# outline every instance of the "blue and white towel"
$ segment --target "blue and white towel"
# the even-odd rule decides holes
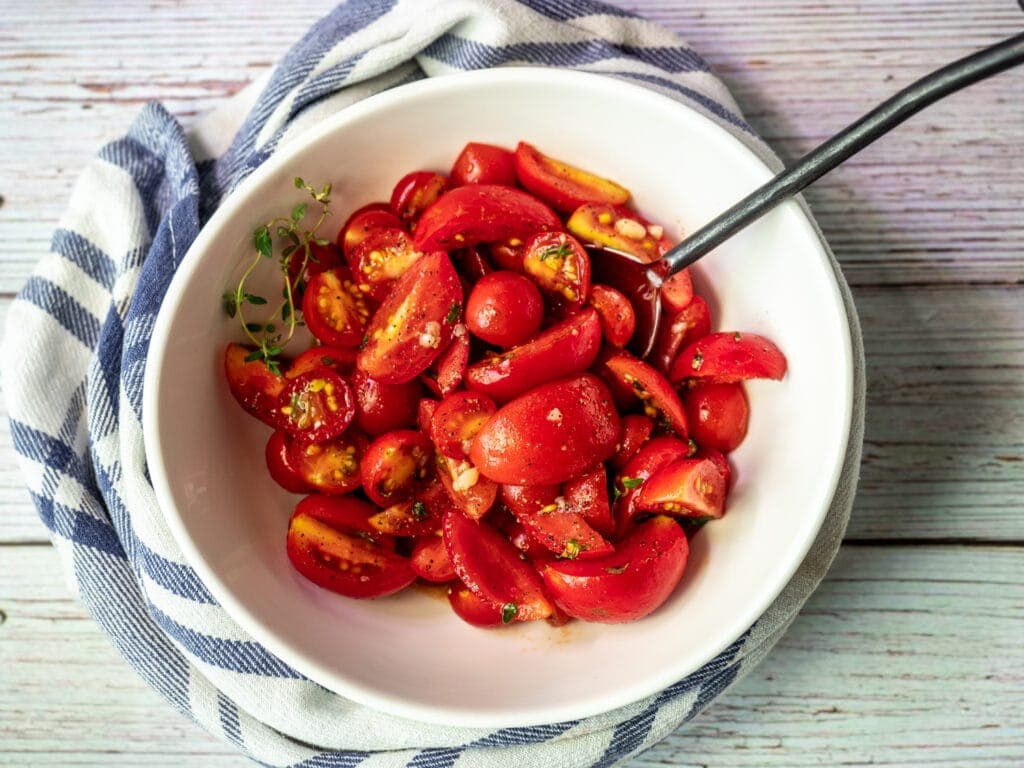
[[[650,746],[697,713],[765,656],[822,578],[838,547],[851,507],[860,455],[864,391],[862,353],[856,316],[841,276],[858,365],[854,419],[842,482],[824,527],[806,560],[783,594],[743,637],[705,667],[658,694],[605,715],[545,726],[488,730],[443,727],[397,719],[355,704],[302,677],[249,638],[220,608],[184,560],[160,514],[147,476],[140,419],[143,375],[152,324],[172,275],[205,221],[227,193],[280,146],[326,115],[382,89],[458,70],[521,64],[569,67],[635,81],[694,106],[740,137],[775,166],[779,164],[740,116],[732,99],[701,58],[675,35],[619,9],[584,0],[349,0],[313,26],[264,83],[245,92],[187,132],[159,104],[148,105],[126,135],[104,147],[79,180],[51,247],[10,310],[3,359],[23,361],[2,371],[14,442],[32,496],[84,604],[127,661],[177,708],[263,764],[274,766],[407,766],[418,768],[509,766],[564,768],[611,765]]]

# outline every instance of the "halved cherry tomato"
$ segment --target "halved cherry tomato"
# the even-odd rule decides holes
[[[457,275],[446,253],[432,252],[420,257],[396,283],[394,288],[372,317],[366,336],[367,343],[357,358],[357,367],[373,378],[386,383],[402,383],[417,377],[437,358],[449,342],[462,305],[462,292]]]
[[[343,433],[352,421],[355,414],[355,403],[351,388],[335,370],[325,367],[320,367],[290,380],[279,398],[276,410],[279,427],[305,443],[317,443],[326,441]]]
[[[309,493],[312,489],[298,473],[289,456],[289,446],[291,441],[287,433],[280,431],[274,431],[268,441],[265,451],[265,458],[269,473],[274,481],[286,490],[292,493],[302,494]]]
[[[355,265],[353,254],[355,248],[373,232],[381,229],[396,228],[402,229],[402,223],[391,211],[388,203],[379,202],[369,204],[355,211],[345,223],[339,233],[337,240],[342,246],[344,254],[351,267]]]
[[[413,497],[430,476],[433,450],[426,436],[417,430],[397,430],[383,435],[374,440],[364,454],[360,467],[363,490],[372,501],[382,508]]]
[[[471,142],[466,144],[453,165],[450,175],[453,182],[458,185],[475,184],[491,184],[509,186],[515,186],[517,182],[514,154],[503,148],[489,144]]]
[[[545,618],[552,613],[551,603],[545,594],[540,577],[531,565],[520,559],[514,546],[497,531],[486,523],[472,521],[454,509],[445,514],[443,529],[444,542],[455,570],[459,577],[472,592],[487,602],[501,606],[504,620],[528,621]]]
[[[310,348],[298,356],[284,373],[285,379],[293,379],[316,368],[323,367],[334,369],[343,375],[347,375],[351,372],[355,362],[356,354],[354,349],[324,345],[319,345]]]
[[[600,284],[592,284],[590,291],[589,303],[598,314],[604,338],[612,347],[624,348],[631,338],[636,328],[636,316],[631,302],[619,291],[611,287]]]
[[[566,225],[567,230],[583,242],[608,248],[632,255],[644,262],[651,262],[663,255],[671,246],[661,226],[647,223],[640,215],[622,207],[604,204],[586,203],[573,212]]]
[[[311,279],[303,295],[302,307],[304,319],[311,333],[323,344],[341,347],[355,347],[362,341],[370,314],[370,307],[363,292],[358,288],[348,267],[339,267],[319,274]]]
[[[709,383],[697,385],[684,391],[683,400],[687,412],[691,435],[698,445],[727,453],[739,446],[746,434],[749,415],[749,405],[742,384],[719,384]]]
[[[450,187],[450,181],[446,176],[428,171],[416,171],[405,175],[394,187],[390,201],[392,212],[412,231],[415,227],[415,223],[426,209],[435,202]]]
[[[606,537],[613,536],[615,527],[608,495],[607,475],[604,464],[598,464],[592,469],[563,485],[563,495],[570,510],[581,515],[597,532]]]
[[[437,452],[436,457],[437,473],[453,504],[467,516],[475,520],[481,518],[493,505],[498,493],[498,484],[482,475],[476,467],[468,460],[445,456]]]
[[[230,391],[243,409],[268,425],[276,427],[280,424],[280,417],[277,411],[278,401],[287,383],[283,377],[272,372],[262,360],[257,359],[258,352],[252,347],[231,343],[226,349],[224,361],[225,372]]]
[[[727,383],[736,382],[754,378],[781,379],[785,374],[787,365],[785,356],[773,342],[757,334],[732,332],[710,334],[696,341],[684,349],[674,362],[669,376],[674,384],[689,378],[696,378],[706,382]]]
[[[442,483],[435,477],[428,480],[424,486],[417,492],[414,498],[393,504],[371,516],[368,521],[374,529],[384,534],[409,537],[423,537],[439,532],[444,512],[452,506]]]
[[[630,387],[635,395],[641,402],[646,415],[662,421],[678,435],[684,439],[689,435],[686,415],[679,397],[666,378],[653,367],[625,352],[621,352],[607,359],[605,365],[625,385]]]
[[[643,445],[634,457],[628,461],[615,481],[615,494],[614,513],[616,524],[616,536],[621,539],[629,530],[638,513],[637,500],[644,483],[656,472],[676,460],[692,454],[691,445],[674,437],[661,436],[652,439]]]
[[[545,563],[556,558],[556,555],[532,536],[507,508],[502,504],[489,514],[488,521],[501,531],[519,552],[535,565]],[[557,496],[557,486],[542,486],[542,488],[551,488]]]
[[[366,598],[388,595],[403,589],[417,577],[408,560],[395,553],[393,539],[375,533],[365,521],[373,509],[370,505],[351,497],[310,496],[299,502],[290,520],[287,538],[287,555],[298,572],[319,586],[349,597]]]
[[[608,462],[614,469],[622,469],[629,460],[638,452],[641,447],[649,438],[654,427],[654,420],[648,416],[639,414],[628,414],[622,418],[622,435],[615,453]]]
[[[723,515],[726,490],[726,479],[718,464],[712,458],[680,458],[658,470],[645,481],[637,499],[637,510],[688,517],[702,517],[719,518]]]
[[[359,488],[361,483],[360,464],[369,442],[363,434],[351,429],[331,440],[317,443],[306,443],[294,440],[290,441],[289,459],[296,472],[305,482],[310,489],[326,495],[339,495],[349,493]]]
[[[725,455],[719,451],[713,448],[702,448],[695,454],[694,458],[705,459],[709,459],[713,461],[724,477],[727,491],[731,487],[732,479],[732,470]]]
[[[412,427],[417,424],[418,402],[424,391],[416,379],[400,384],[390,384],[379,382],[357,369],[352,373],[351,380],[356,400],[356,409],[355,423],[362,430],[373,436],[378,436],[390,431]]]
[[[676,314],[665,318],[657,332],[654,349],[648,361],[666,375],[670,372],[672,365],[680,350],[710,333],[711,325],[710,313],[704,299],[699,296],[694,296],[690,303]]]
[[[544,293],[555,298],[559,303],[566,302],[569,306],[580,307],[586,303],[590,289],[590,260],[582,245],[571,235],[561,232],[541,232],[526,241],[523,271],[534,280]]]
[[[489,343],[504,347],[510,347],[524,342],[536,333],[542,323],[544,307],[540,292],[535,284],[522,275],[506,270],[499,270],[482,277],[473,288],[468,298],[466,308],[466,323],[471,333]]]
[[[452,393],[445,397],[437,407],[433,416],[429,434],[434,444],[444,456],[458,459],[467,459],[473,440],[480,430],[497,410],[493,400],[483,394],[462,391]]]
[[[589,308],[545,330],[533,339],[498,355],[484,359],[467,367],[466,384],[468,388],[488,395],[498,402],[505,402],[543,383],[584,371],[595,361],[600,347],[601,335],[600,324],[595,311]]]
[[[560,495],[558,486],[528,486],[502,485],[501,490],[502,500],[530,535],[546,548],[560,557],[568,559],[584,558],[600,556],[612,551],[612,546],[595,530],[588,523],[585,517],[569,505],[567,497]]]
[[[502,607],[484,599],[474,593],[460,581],[460,583],[450,586],[447,593],[449,602],[454,612],[465,622],[476,627],[487,628],[503,626]]]
[[[593,202],[620,205],[626,203],[630,196],[629,190],[614,182],[543,154],[530,144],[519,142],[515,155],[515,170],[520,183],[527,189],[555,208],[565,212],[570,212],[586,202]]]
[[[499,483],[514,485],[538,485],[560,483],[573,478],[612,455],[620,435],[619,417],[607,387],[594,375],[585,374],[539,386],[500,408],[476,435],[470,454],[471,460],[483,475]]]
[[[660,291],[660,299],[664,310],[669,313],[676,314],[686,307],[694,297],[692,280],[688,267],[670,276],[662,285]]]
[[[572,562],[564,561],[548,564],[544,570],[544,582],[557,605],[569,615],[589,621],[611,623],[634,621],[650,614],[667,600],[681,579],[688,559],[689,549],[686,535],[671,517],[657,516],[638,525],[611,555],[599,559]]]
[[[432,582],[441,583],[455,580],[457,575],[453,567],[439,529],[437,534],[420,538],[414,546],[411,556],[411,564],[413,569],[419,577]]]
[[[419,251],[450,250],[472,246],[482,242],[504,241],[513,238],[524,240],[540,230],[562,230],[561,221],[553,211],[531,195],[510,187],[479,184],[455,188],[442,195],[437,202],[424,212],[417,226],[414,244]]]
[[[394,228],[374,230],[357,246],[353,249],[352,256],[354,278],[361,292],[378,302],[385,299],[397,279],[407,272],[411,265],[424,254],[413,247],[411,239],[402,229]]]
[[[470,353],[470,341],[468,329],[465,324],[461,323],[454,326],[452,333],[452,338],[448,346],[435,362],[437,394],[444,396],[452,392],[462,384],[467,370]]]

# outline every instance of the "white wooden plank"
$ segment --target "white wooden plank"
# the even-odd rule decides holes
[[[1024,644],[1024,548],[855,547],[843,550],[829,577],[767,661],[688,728],[677,732],[628,767],[679,766],[733,768],[857,765],[1019,765],[1024,755]],[[64,766],[242,766],[230,749],[181,717],[138,680],[76,603],[67,598],[50,547],[0,547],[0,607],[7,619],[0,627],[0,666],[5,674],[0,690],[0,764]]]

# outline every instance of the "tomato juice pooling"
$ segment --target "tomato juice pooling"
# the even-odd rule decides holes
[[[667,279],[660,291],[661,318],[651,356],[636,358],[628,345],[656,320],[624,276],[595,269],[588,248],[614,248],[645,262],[655,261],[672,245],[662,227],[631,209],[628,188],[521,143],[514,150],[475,141],[465,146],[449,173],[415,168],[398,181],[389,200],[369,203],[352,213],[332,243],[317,233],[328,212],[330,185],[317,189],[296,178],[317,206],[321,218],[307,230],[307,203],[255,230],[253,266],[280,265],[283,304],[246,292],[245,277],[225,298],[225,309],[238,319],[248,341],[227,346],[224,368],[232,394],[246,411],[273,429],[264,450],[269,474],[286,491],[302,495],[291,516],[285,548],[296,571],[321,587],[352,598],[384,597],[418,580],[446,585],[452,610],[471,625],[490,627],[543,619],[557,625],[572,619],[611,623],[637,620],[656,610],[675,590],[688,561],[688,534],[725,513],[731,472],[726,455],[744,440],[750,407],[741,383],[748,378],[783,378],[786,358],[767,338],[733,331],[713,332],[713,319],[685,270]],[[305,350],[287,348],[300,317],[319,344]]]

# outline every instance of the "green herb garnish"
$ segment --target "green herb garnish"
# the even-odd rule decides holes
[[[564,259],[572,255],[573,251],[572,246],[568,242],[555,246],[551,246],[547,248],[539,254],[539,259],[543,262],[550,258],[559,258]]]
[[[455,323],[459,317],[461,312],[461,302],[452,302],[445,319],[449,323]]]
[[[645,478],[625,476],[621,478],[621,483],[625,489],[633,489],[638,487],[643,484]]]
[[[509,602],[501,606],[501,616],[502,624],[508,624],[512,622],[518,613],[518,607],[515,603]]]

